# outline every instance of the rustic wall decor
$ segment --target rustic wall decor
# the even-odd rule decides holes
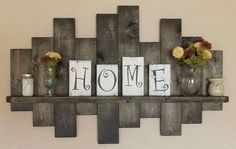
[[[75,19],[71,18],[55,18],[53,21],[53,37],[32,37],[32,49],[11,49],[11,96],[7,96],[7,102],[11,103],[11,111],[33,111],[33,126],[41,127],[44,126],[55,126],[55,137],[76,137],[76,115],[97,115],[98,143],[102,144],[111,143],[119,143],[119,128],[140,127],[140,118],[160,118],[160,133],[164,136],[177,136],[181,135],[181,124],[202,123],[202,110],[208,111],[222,110],[222,104],[230,99],[226,96],[216,96],[218,97],[207,96],[207,78],[212,77],[223,77],[223,51],[213,51],[213,57],[208,65],[202,69],[202,82],[201,91],[198,96],[181,96],[180,88],[177,79],[181,71],[180,65],[177,65],[170,53],[173,48],[179,45],[188,43],[199,37],[182,37],[181,32],[181,19],[160,19],[160,42],[139,42],[139,6],[118,6],[118,14],[97,14],[97,38],[75,38]],[[127,96],[122,96],[122,79],[118,79],[118,91],[114,92],[115,96],[96,96],[96,64],[118,64],[118,77],[122,76],[122,57],[143,57],[143,60],[137,60],[143,64],[143,93],[137,95],[141,96]],[[69,60],[82,60],[91,62],[91,96],[69,96]],[[45,67],[40,60],[41,56],[50,49],[54,49],[60,53],[63,58],[59,65],[58,76],[59,81],[56,90],[57,97],[45,97],[46,90],[44,86],[45,72]],[[149,96],[149,64],[170,64],[171,71],[170,72],[170,96]],[[21,76],[25,73],[32,73],[35,81],[34,93],[34,97],[23,97],[21,91]],[[104,94],[100,91],[99,95]]]

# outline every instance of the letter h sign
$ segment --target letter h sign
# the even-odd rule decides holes
[[[69,63],[69,96],[91,96],[91,61],[77,60],[70,60]]]

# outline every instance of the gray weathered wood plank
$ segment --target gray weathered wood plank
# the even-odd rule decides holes
[[[33,104],[33,126],[54,126],[54,104],[52,103],[37,103]]]
[[[119,46],[119,60],[121,60],[121,57],[126,56],[138,56],[139,44],[139,6],[118,6],[118,36],[119,42],[118,40]]]
[[[171,64],[171,95],[181,95],[179,82],[178,80],[180,73],[180,66],[177,61],[173,58],[172,54],[172,50],[177,46],[181,46],[182,45],[181,30],[181,19],[161,19],[160,24],[160,36],[161,56],[161,63],[164,64]]]
[[[75,19],[73,18],[54,18],[53,25],[53,49],[61,54],[62,58],[62,59],[58,65],[59,67],[57,76],[58,78],[56,89],[55,91],[56,95],[61,96],[68,96],[69,94],[69,75],[68,71],[69,67],[69,60],[75,58]]]
[[[122,57],[134,57],[139,55],[139,6],[118,6],[118,41],[119,47],[118,51],[119,59],[119,76],[121,76]],[[139,127],[140,125],[140,104],[132,103],[130,104],[120,104],[119,107],[119,117],[120,127],[124,128],[127,127]],[[120,78],[119,81],[119,95],[123,95],[121,93],[122,89],[121,88],[122,84],[122,80]]]
[[[202,123],[202,103],[197,103],[191,102],[193,103],[189,102],[191,103],[182,103],[182,119],[181,119],[183,124],[198,124]]]
[[[161,57],[161,63],[164,64],[170,64],[171,66],[171,95],[181,95],[180,91],[180,87],[178,82],[178,78],[180,73],[180,67],[179,65],[173,57],[171,53],[172,53],[173,48],[182,44],[181,31],[181,19],[161,19],[160,22],[160,35]],[[160,129],[161,135],[181,135],[181,104],[179,103],[162,103],[161,106],[161,117],[160,124],[161,122]]]
[[[160,43],[158,42],[140,42],[139,46],[140,48],[139,52],[139,56],[143,56],[144,58],[144,62],[145,66],[144,71],[144,95],[147,96],[149,95],[149,64],[160,64]],[[160,117],[160,104],[158,103],[141,103],[141,118],[151,118]]]
[[[195,124],[202,123],[202,103],[182,103],[182,123],[185,124]],[[196,40],[202,38],[200,37],[182,37],[182,45],[183,47],[187,47],[191,44]],[[198,94],[198,95],[202,95],[201,94],[202,83],[200,89],[200,90]]]
[[[119,106],[119,124],[120,128],[127,128],[131,127],[132,128],[136,127],[140,127],[140,118],[141,114],[140,111],[141,107],[140,103],[121,103]]]
[[[223,77],[223,51],[212,51],[212,58],[206,66],[206,67],[203,68],[203,74],[202,78],[203,86],[203,95],[208,95],[207,89],[209,84],[208,80],[207,79],[211,77]],[[223,104],[221,103],[204,103],[203,106],[203,110],[206,111],[221,111],[223,108]]]
[[[170,103],[177,102],[175,103],[189,102],[193,102],[200,103],[198,102],[207,103],[230,102],[229,101],[229,97],[227,96],[111,96],[113,97],[107,96],[100,97],[94,96],[83,96],[63,97],[20,97],[8,96],[7,98],[7,102],[10,103],[105,103],[107,102],[122,103]]]
[[[97,64],[117,64],[118,62],[118,31],[117,22],[118,24],[117,14],[97,14]]]
[[[141,103],[141,118],[160,118],[160,108],[161,110],[160,106],[160,103]]]
[[[53,48],[53,38],[51,37],[33,37],[32,40],[32,58],[33,66],[34,86],[34,95],[37,96],[42,96],[47,95],[47,89],[45,85],[46,73],[47,66],[46,63],[41,60],[41,59],[47,52],[52,50]],[[54,108],[53,104],[40,103],[38,104],[34,104],[33,107],[33,126],[53,126],[54,124]]]
[[[54,112],[55,118],[55,137],[76,137],[76,108],[74,103],[56,103],[55,105],[54,103],[55,114]]]
[[[10,64],[11,70],[10,75],[11,81],[11,96],[22,96],[22,74],[27,73],[32,73],[32,50],[30,49],[11,49],[10,54]],[[18,103],[20,104],[12,103],[11,106],[11,111],[32,111],[32,104],[26,104]]]
[[[181,134],[181,103],[162,103],[161,106],[161,115],[160,128],[161,126],[160,134],[163,136],[180,136]]]
[[[51,37],[33,37],[32,40],[32,57],[33,67],[34,85],[34,95],[37,96],[42,96],[47,94],[47,89],[45,85],[46,71],[47,67],[46,63],[41,60],[41,59],[47,52],[52,50],[53,48],[53,38]]]
[[[77,103],[76,106],[77,115],[97,115],[97,104],[95,103]]]
[[[119,143],[119,104],[117,103],[102,103],[98,104],[98,125],[98,143],[101,144],[115,144]]]
[[[92,86],[91,87],[91,95],[94,96],[96,95],[96,39],[94,38],[77,38],[76,41],[76,59],[83,60],[91,60],[92,68],[92,73],[91,77],[92,77],[91,81]],[[91,103],[78,103],[76,106],[77,114],[80,115],[92,115],[97,114],[97,104]]]
[[[92,67],[91,84],[91,95],[94,96],[96,95],[96,39],[94,38],[77,38],[76,41],[76,54],[75,58],[81,60],[91,60]]]
[[[97,63],[100,64],[117,64],[118,62],[118,33],[117,22],[118,24],[117,15],[115,14],[98,14],[97,17]],[[97,123],[98,133],[98,143],[100,144],[115,143],[119,143],[119,104],[117,103],[107,102],[109,103],[99,103],[98,106],[98,119]]]

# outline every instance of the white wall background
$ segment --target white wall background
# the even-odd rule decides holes
[[[236,0],[135,0],[67,0],[0,0],[0,58],[1,62],[0,77],[0,82],[1,86],[0,93],[0,149],[78,149],[159,149],[226,149],[232,149],[236,148],[236,119],[235,115],[236,111],[236,96],[235,92],[236,72],[235,62],[236,24]],[[31,48],[31,37],[52,36],[52,21],[54,17],[72,17],[76,18],[76,37],[95,37],[96,33],[96,21],[95,17],[97,13],[116,13],[118,5],[140,5],[140,41],[159,41],[159,18],[182,18],[182,24],[183,35],[199,35],[204,37],[213,43],[213,48],[223,50],[224,54],[225,95],[230,96],[230,103],[224,105],[224,110],[221,112],[203,112],[203,124],[199,125],[182,125],[182,137],[161,137],[159,134],[159,119],[141,119],[141,128],[120,129],[120,144],[116,145],[97,145],[97,139],[96,116],[81,116],[77,117],[77,128],[78,138],[54,138],[54,129],[47,127],[32,128],[32,112],[11,112],[9,104],[5,102],[5,97],[10,94],[10,48]]]

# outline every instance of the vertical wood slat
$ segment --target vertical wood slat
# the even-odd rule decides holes
[[[91,95],[94,96],[96,95],[96,39],[94,38],[77,38],[75,42],[76,42],[76,54],[75,59],[84,60],[91,60],[92,67],[91,84]],[[89,103],[77,103],[77,114],[82,115],[90,115],[97,114],[97,104]]]
[[[203,85],[203,95],[208,95],[207,89],[209,84],[207,79],[211,77],[223,77],[223,51],[215,50],[216,51],[212,51],[212,58],[209,62],[205,68],[204,66],[202,79]],[[221,111],[223,108],[223,103],[203,103],[203,110],[206,111]]]
[[[45,63],[41,61],[42,56],[47,52],[52,50],[53,48],[53,38],[51,37],[33,37],[32,40],[32,58],[33,66],[34,86],[34,95],[37,96],[43,96],[47,94],[47,89],[44,82],[45,82],[46,74],[46,65]],[[53,126],[54,124],[54,106],[53,104],[45,103],[41,103],[37,104],[33,104],[33,126]]]
[[[160,133],[162,136],[180,136],[181,134],[181,103],[162,103],[161,106],[161,119],[160,124],[161,128]]]
[[[101,103],[103,104],[98,104],[98,118],[97,116],[98,122],[98,143],[101,144],[115,144],[119,143],[119,104],[115,103]]]
[[[54,126],[54,104],[50,103],[36,103],[38,104],[33,104],[33,126]]]
[[[202,103],[182,103],[182,123],[185,124],[197,124],[202,123]],[[187,47],[196,40],[202,38],[200,37],[182,37],[182,45],[183,47]],[[200,88],[202,88],[202,83],[201,86]],[[201,91],[198,93],[201,94]]]
[[[53,49],[61,54],[62,58],[62,59],[59,64],[58,75],[58,80],[56,88],[55,93],[58,96],[68,96],[69,94],[69,75],[68,71],[69,67],[69,60],[75,58],[75,19],[73,18],[55,18],[53,21]],[[75,137],[76,135],[76,115],[75,104],[61,103],[60,104],[56,104],[54,105],[55,111],[54,115],[55,119],[55,136],[58,137]]]
[[[54,108],[55,114],[54,112],[55,118],[55,137],[76,137],[76,109],[75,104],[71,103],[56,103]]]
[[[61,54],[62,58],[62,59],[59,64],[60,69],[58,71],[58,80],[55,92],[57,96],[68,96],[69,94],[69,75],[68,71],[69,67],[69,60],[75,58],[75,19],[73,18],[54,18],[53,25],[53,49]]]
[[[30,49],[11,49],[10,57],[10,61],[11,73],[10,71],[11,79],[11,96],[22,96],[22,74],[27,73],[32,73],[32,50]],[[29,104],[11,103],[11,111],[32,111],[32,104]]]
[[[121,72],[122,68],[122,57],[134,57],[139,55],[139,7],[137,6],[118,6],[118,41],[119,47],[118,51],[119,59],[119,76],[123,75],[122,74]],[[139,127],[140,125],[140,104],[134,103],[127,104],[121,103],[119,106],[119,117],[120,127],[124,128],[129,127]],[[122,83],[122,79],[119,79],[119,95],[122,95],[121,94],[122,88],[121,90]]]
[[[97,14],[97,64],[104,64],[102,63],[109,64],[117,64],[118,62],[118,30],[117,26],[118,21],[117,14]]]
[[[149,74],[148,76],[149,68],[149,64],[160,64],[160,43],[156,42],[140,42],[139,46],[140,48],[139,52],[139,56],[143,56],[144,58],[144,62],[145,66],[144,71],[144,95],[147,96],[149,95],[149,89],[148,91],[149,81]],[[160,118],[160,104],[158,103],[141,103],[141,118]]]
[[[171,54],[172,49],[182,44],[181,35],[181,19],[161,19],[160,22],[160,33],[161,55],[161,63],[164,64],[170,64],[171,66],[171,95],[180,95],[180,88],[178,83],[178,79],[180,71],[180,67],[176,61],[174,59]],[[165,136],[174,135],[181,135],[181,103],[162,103],[161,106],[161,110],[160,129],[161,135]]]
[[[115,14],[98,14],[97,17],[97,63],[100,64],[114,64],[118,63],[118,40],[117,15]],[[98,103],[98,119],[97,123],[98,133],[98,143],[100,144],[113,143],[119,143],[119,104],[117,103]]]

